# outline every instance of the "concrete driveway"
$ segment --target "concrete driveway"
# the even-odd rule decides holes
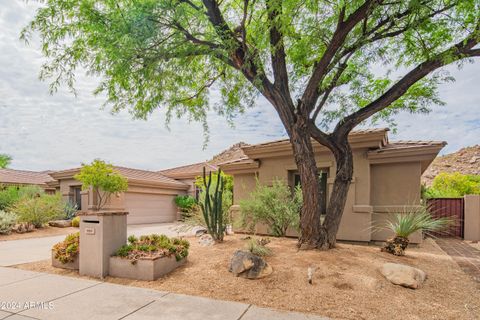
[[[1,241],[0,244],[0,266],[9,266],[48,259],[51,257],[51,249],[54,244],[64,240],[65,235],[58,236],[26,239],[21,240]],[[181,225],[177,223],[166,223],[162,224],[132,225],[128,225],[128,235],[134,235],[138,236],[144,234],[151,234],[153,233],[164,234],[168,236],[183,236],[194,235],[194,230],[190,230],[186,232],[178,232],[176,229]]]
[[[315,320],[327,319],[318,316],[295,313],[283,312],[242,303],[204,298],[151,290],[142,288],[125,286],[96,281],[40,273],[10,268],[0,267],[0,319],[17,320],[40,319],[57,320],[79,320],[88,319],[117,320],[121,319],[134,320],[243,320]]]

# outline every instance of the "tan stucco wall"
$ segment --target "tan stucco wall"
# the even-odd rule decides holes
[[[392,218],[394,213],[403,212],[407,212],[420,204],[421,198],[420,182],[421,176],[421,162],[411,162],[409,163],[401,163],[375,164],[371,166],[371,202],[373,207],[372,222],[372,240],[378,241],[382,241],[392,236],[391,232],[379,228]],[[420,233],[416,233],[409,239],[414,243],[419,243],[422,239]]]
[[[370,196],[370,170],[369,163],[366,156],[366,149],[354,150],[354,180],[350,188],[344,213],[341,223],[337,238],[343,240],[370,241],[370,233],[369,228],[371,220],[371,207],[369,206]],[[273,180],[280,179],[289,180],[289,172],[296,171],[297,167],[292,156],[277,157],[261,159],[261,164],[258,170],[258,179],[260,183],[267,185],[271,185]],[[250,193],[255,187],[256,182],[254,173],[247,173],[243,174],[234,174],[234,206],[239,204],[240,200],[248,198]],[[333,182],[333,178],[336,170],[333,157],[330,153],[325,152],[316,155],[316,161],[319,169],[327,169],[328,174],[327,193],[331,192]],[[258,226],[257,232],[261,233],[267,232],[265,226]],[[297,233],[292,230],[287,234],[294,237]],[[235,206],[234,211],[238,211],[238,207]]]
[[[464,208],[465,212],[464,219],[464,239],[472,241],[480,241],[480,195],[466,195],[465,198]]]
[[[420,204],[420,190],[421,162],[372,164],[367,157],[367,149],[363,148],[354,150],[354,173],[337,237],[339,240],[362,241],[385,241],[391,234],[382,230],[377,230],[375,226],[384,224],[392,213],[405,210],[404,206],[415,206]],[[289,171],[296,171],[296,166],[292,156],[282,156],[259,159],[260,165],[256,173],[260,183],[270,185],[275,178],[289,180]],[[250,193],[255,187],[255,173],[233,173],[234,179],[234,202],[233,213],[238,212],[240,200],[248,198]],[[327,186],[327,193],[330,194],[333,185],[336,167],[332,154],[324,152],[316,155],[317,167],[328,170],[329,176]],[[421,234],[412,235],[411,242],[416,243],[421,242]],[[268,229],[264,226],[258,226],[257,231],[263,234]],[[295,236],[296,232],[289,232],[290,236]]]

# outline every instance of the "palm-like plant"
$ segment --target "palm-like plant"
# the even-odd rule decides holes
[[[414,232],[421,231],[425,234],[432,234],[430,233],[444,230],[455,222],[447,217],[434,218],[430,213],[429,208],[425,206],[420,206],[401,213],[396,213],[391,221],[388,221],[383,228],[391,231],[395,233],[394,237],[388,240],[382,250],[397,255],[403,255],[409,243],[409,238]]]

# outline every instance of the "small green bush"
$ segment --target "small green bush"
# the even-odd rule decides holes
[[[259,240],[255,238],[250,238],[248,241],[246,246],[248,251],[249,251],[253,254],[259,256],[268,256],[272,255],[272,250],[266,246],[270,241],[267,239],[263,238]]]
[[[66,219],[70,219],[69,220],[74,218],[78,210],[78,208],[76,204],[73,204],[69,202],[65,202],[64,204],[64,208],[63,208],[65,215]]]
[[[73,218],[71,224],[72,222],[72,227],[74,227],[78,228],[80,225],[80,217],[76,216],[78,217],[75,217]]]
[[[143,235],[139,238],[132,235],[128,237],[128,243],[117,250],[114,256],[117,256],[130,259],[133,265],[139,259],[143,257],[147,257],[151,258],[175,255],[177,261],[178,261],[188,256],[188,250],[190,245],[187,240],[176,238],[170,238],[165,235],[151,234],[153,235]]]
[[[434,218],[430,213],[428,207],[424,206],[420,206],[404,211],[406,212],[395,213],[393,219],[390,220],[381,228],[389,230],[395,233],[395,236],[409,239],[411,234],[415,233],[417,231],[421,231],[426,234],[428,234],[432,232],[445,230],[448,227],[456,222],[447,217]]]
[[[69,262],[73,262],[79,253],[79,232],[67,235],[64,241],[61,242],[54,245],[53,248],[54,257],[62,263],[65,264]]]
[[[287,229],[290,227],[298,229],[299,219],[300,212],[303,200],[301,190],[299,186],[296,187],[293,193],[287,184],[282,180],[274,180],[272,186],[261,185],[257,180],[257,185],[254,191],[250,194],[250,198],[240,202],[241,213],[239,222],[242,227],[247,228],[250,232],[254,232],[256,224],[261,222],[266,224],[270,229],[271,234],[275,236],[285,236]]]
[[[177,195],[174,200],[176,205],[183,211],[184,210],[188,212],[190,210],[196,205],[196,199],[188,195]]]
[[[19,187],[9,186],[0,191],[0,210],[6,210],[11,206],[17,201],[18,201],[20,197],[19,192]]]
[[[10,212],[6,212],[2,210],[0,210],[0,234],[9,234],[17,222],[18,218],[16,214]]]
[[[11,209],[11,211],[17,214],[19,222],[31,223],[38,229],[48,222],[52,220],[65,218],[64,205],[60,194],[51,195],[43,194],[32,198],[21,198]]]
[[[29,199],[40,196],[44,194],[44,190],[37,186],[25,186],[23,187],[9,186],[4,188],[0,188],[0,210],[9,211],[12,206],[16,203],[22,199]]]
[[[480,194],[480,175],[466,175],[456,172],[454,173],[441,173],[436,176],[433,181],[432,186],[423,190],[424,192],[423,194],[425,198],[460,198],[465,195],[474,194]]]

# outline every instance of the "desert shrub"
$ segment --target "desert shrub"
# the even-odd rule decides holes
[[[196,209],[197,205],[197,202],[195,198],[191,196],[187,195],[177,195],[174,200],[178,208],[180,209],[182,220],[184,220],[192,216],[192,215]]]
[[[15,225],[18,219],[17,215],[13,213],[0,210],[0,234],[9,234]]]
[[[14,186],[9,186],[0,190],[0,210],[6,210],[11,206],[17,201],[19,200],[20,196],[19,192],[19,188]]]
[[[480,194],[480,175],[466,175],[456,172],[454,173],[441,173],[437,175],[433,181],[432,186],[428,188],[424,189],[424,198],[459,198],[469,194]]]
[[[191,196],[187,195],[177,195],[174,200],[177,206],[181,209],[187,211],[192,209],[196,204],[196,199]]]
[[[77,205],[70,202],[66,202],[64,203],[64,207],[63,209],[66,219],[70,219],[69,220],[74,218],[78,210],[78,209]]]
[[[115,255],[120,257],[127,258],[134,263],[143,257],[155,258],[175,255],[177,261],[178,261],[188,256],[189,243],[186,239],[170,238],[165,235],[151,234],[153,235],[143,235],[139,238],[132,236],[128,236],[128,243],[118,249]]]
[[[270,248],[266,247],[266,245],[270,242],[267,238],[258,239],[251,237],[248,241],[246,246],[248,251],[255,255],[262,256],[267,256],[272,255],[272,252]]]
[[[41,194],[43,195],[31,198],[22,198],[10,209],[16,213],[20,222],[31,223],[37,228],[41,227],[48,222],[52,220],[64,218],[65,217],[64,208],[64,204],[60,194],[51,195],[45,194]]]
[[[401,213],[395,213],[392,219],[380,228],[392,231],[396,235],[392,238],[387,240],[382,250],[398,256],[404,255],[404,252],[408,246],[409,242],[409,238],[414,232],[421,231],[425,234],[430,234],[431,232],[444,230],[449,226],[455,222],[447,217],[435,218],[430,214],[428,206],[420,206],[418,207],[414,207]]]
[[[399,213],[395,213],[392,220],[388,221],[385,226],[385,228],[395,233],[395,236],[406,238],[417,231],[421,231],[426,234],[433,232],[443,230],[455,222],[447,217],[434,218],[429,212],[427,207],[421,206],[405,212]]]
[[[78,217],[75,217],[73,218],[71,224],[72,222],[72,227],[74,227],[78,228],[80,225],[80,217],[76,216]]]
[[[61,242],[54,245],[53,248],[54,257],[62,263],[65,264],[69,262],[73,262],[79,253],[79,232],[71,234],[66,236],[65,240]]]
[[[11,207],[15,205],[15,203],[21,200],[21,199],[38,197],[44,194],[44,190],[37,186],[25,186],[21,187],[13,186],[9,186],[0,190],[0,210],[4,210],[8,211]]]
[[[293,192],[284,180],[274,180],[272,186],[261,185],[257,180],[257,185],[254,191],[250,195],[249,199],[240,202],[240,210],[241,212],[239,224],[253,233],[256,225],[260,222],[265,223],[269,228],[272,235],[277,236],[285,236],[287,229],[290,227],[298,229],[299,219],[300,212],[303,200],[300,186],[297,186]]]

